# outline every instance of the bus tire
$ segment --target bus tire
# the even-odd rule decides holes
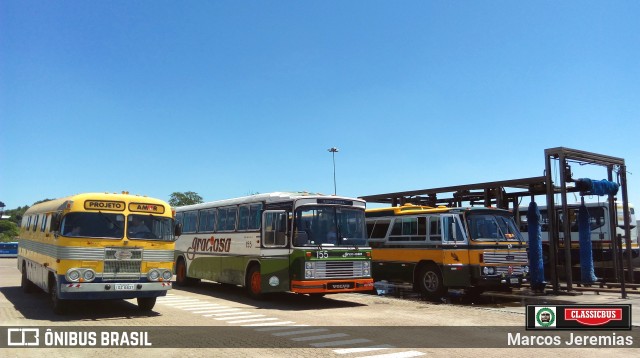
[[[55,314],[61,315],[66,313],[67,303],[65,300],[60,299],[58,291],[58,286],[57,281],[54,277],[50,276],[49,281],[49,297],[50,295],[52,309]]]
[[[250,297],[256,299],[261,299],[263,296],[261,289],[261,279],[260,266],[256,264],[253,264],[248,271],[247,278],[246,277],[247,282],[246,285],[247,291]]]
[[[27,294],[29,294],[33,292],[33,283],[28,279],[27,274],[26,264],[23,264],[22,270],[21,283],[21,287],[23,292]]]
[[[155,305],[156,301],[156,297],[139,297],[138,299],[137,297],[137,302],[139,310],[144,311],[151,311]]]
[[[446,288],[443,283],[442,275],[438,267],[432,264],[421,267],[419,272],[416,285],[423,297],[432,300],[437,300],[443,297],[446,291]]]
[[[198,279],[192,278],[187,276],[187,271],[186,264],[183,258],[179,258],[176,263],[176,284],[179,286],[193,286],[201,281]]]

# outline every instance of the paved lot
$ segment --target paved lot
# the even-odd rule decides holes
[[[483,295],[478,300],[466,301],[453,294],[450,303],[424,301],[411,293],[401,297],[358,294],[341,294],[318,300],[294,294],[282,294],[265,301],[251,300],[237,287],[206,282],[193,288],[172,290],[168,296],[159,300],[152,313],[140,313],[133,301],[81,302],[66,316],[55,316],[48,306],[47,297],[42,293],[24,295],[19,288],[20,277],[14,260],[0,260],[0,321],[3,325],[104,330],[116,327],[124,329],[145,329],[166,328],[170,334],[155,345],[167,342],[166,348],[42,348],[34,349],[14,348],[3,350],[3,356],[36,357],[115,356],[119,355],[189,357],[211,356],[218,357],[354,357],[399,358],[419,356],[465,357],[472,356],[500,357],[507,355],[522,357],[538,357],[562,355],[567,357],[629,356],[632,350],[621,348],[569,348],[560,350],[543,348],[477,348],[485,346],[484,337],[498,337],[504,346],[506,330],[522,330],[526,304],[606,303],[631,304],[636,310],[639,305],[637,294],[624,300],[614,294],[597,294],[532,296],[524,292],[519,296]],[[414,346],[403,345],[404,334],[422,339]],[[460,342],[455,348],[436,346],[442,341]],[[191,342],[176,349],[176,342]],[[197,348],[199,343],[216,348]],[[637,350],[640,339],[632,346]],[[240,347],[224,348],[235,345]]]

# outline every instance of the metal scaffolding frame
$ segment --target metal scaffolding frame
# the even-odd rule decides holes
[[[608,181],[613,181],[613,173],[617,168],[619,184],[622,188],[622,196],[626,243],[630,248],[630,221],[627,192],[626,169],[624,159],[562,147],[545,149],[545,175],[535,177],[425,189],[361,196],[366,202],[389,204],[393,206],[403,205],[408,203],[416,205],[460,207],[465,203],[472,205],[493,206],[505,209],[511,209],[518,220],[519,198],[546,195],[547,208],[555,208],[554,197],[557,193],[561,196],[563,212],[567,212],[567,193],[580,191],[574,186],[567,186],[567,182],[573,181],[568,161],[607,167]],[[571,275],[570,229],[569,222],[565,221],[563,231],[565,242],[565,269],[567,280],[567,291],[574,290]],[[617,240],[612,237],[614,253],[614,267],[617,279],[621,284],[623,297],[626,297],[624,282],[621,253]],[[550,274],[554,292],[559,293],[556,250],[550,250]],[[557,224],[555,215],[548,215],[549,221],[549,236],[549,244],[551,248],[558,248],[559,236],[555,229]],[[617,218],[615,198],[609,195],[609,210],[612,236],[616,232],[615,225]],[[560,185],[553,182],[551,160],[558,160],[560,169]],[[631,251],[627,250],[627,257],[629,273],[629,282],[633,282],[631,259]]]

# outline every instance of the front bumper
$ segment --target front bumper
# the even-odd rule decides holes
[[[370,291],[374,289],[373,278],[367,278],[365,279],[327,280],[317,280],[297,281],[295,280],[291,282],[291,290],[292,292],[304,294],[309,293],[323,293],[328,294],[332,293],[353,292],[359,292]]]
[[[59,294],[61,299],[123,299],[143,297],[154,297],[165,296],[168,290],[172,288],[172,282],[136,282],[132,283],[120,282],[102,282],[100,283],[64,283],[59,285]]]

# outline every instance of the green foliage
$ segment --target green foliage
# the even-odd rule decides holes
[[[5,210],[2,215],[9,216],[11,217],[7,220],[13,222],[16,224],[20,224],[20,222],[24,214],[28,208],[30,207],[25,205],[24,207],[19,207],[15,209]]]
[[[15,241],[16,237],[18,236],[19,232],[17,224],[11,221],[7,220],[0,220],[0,242],[8,242]]]
[[[203,198],[196,193],[190,191],[181,193],[179,192],[175,192],[170,195],[169,204],[173,207],[188,205],[203,203]]]

